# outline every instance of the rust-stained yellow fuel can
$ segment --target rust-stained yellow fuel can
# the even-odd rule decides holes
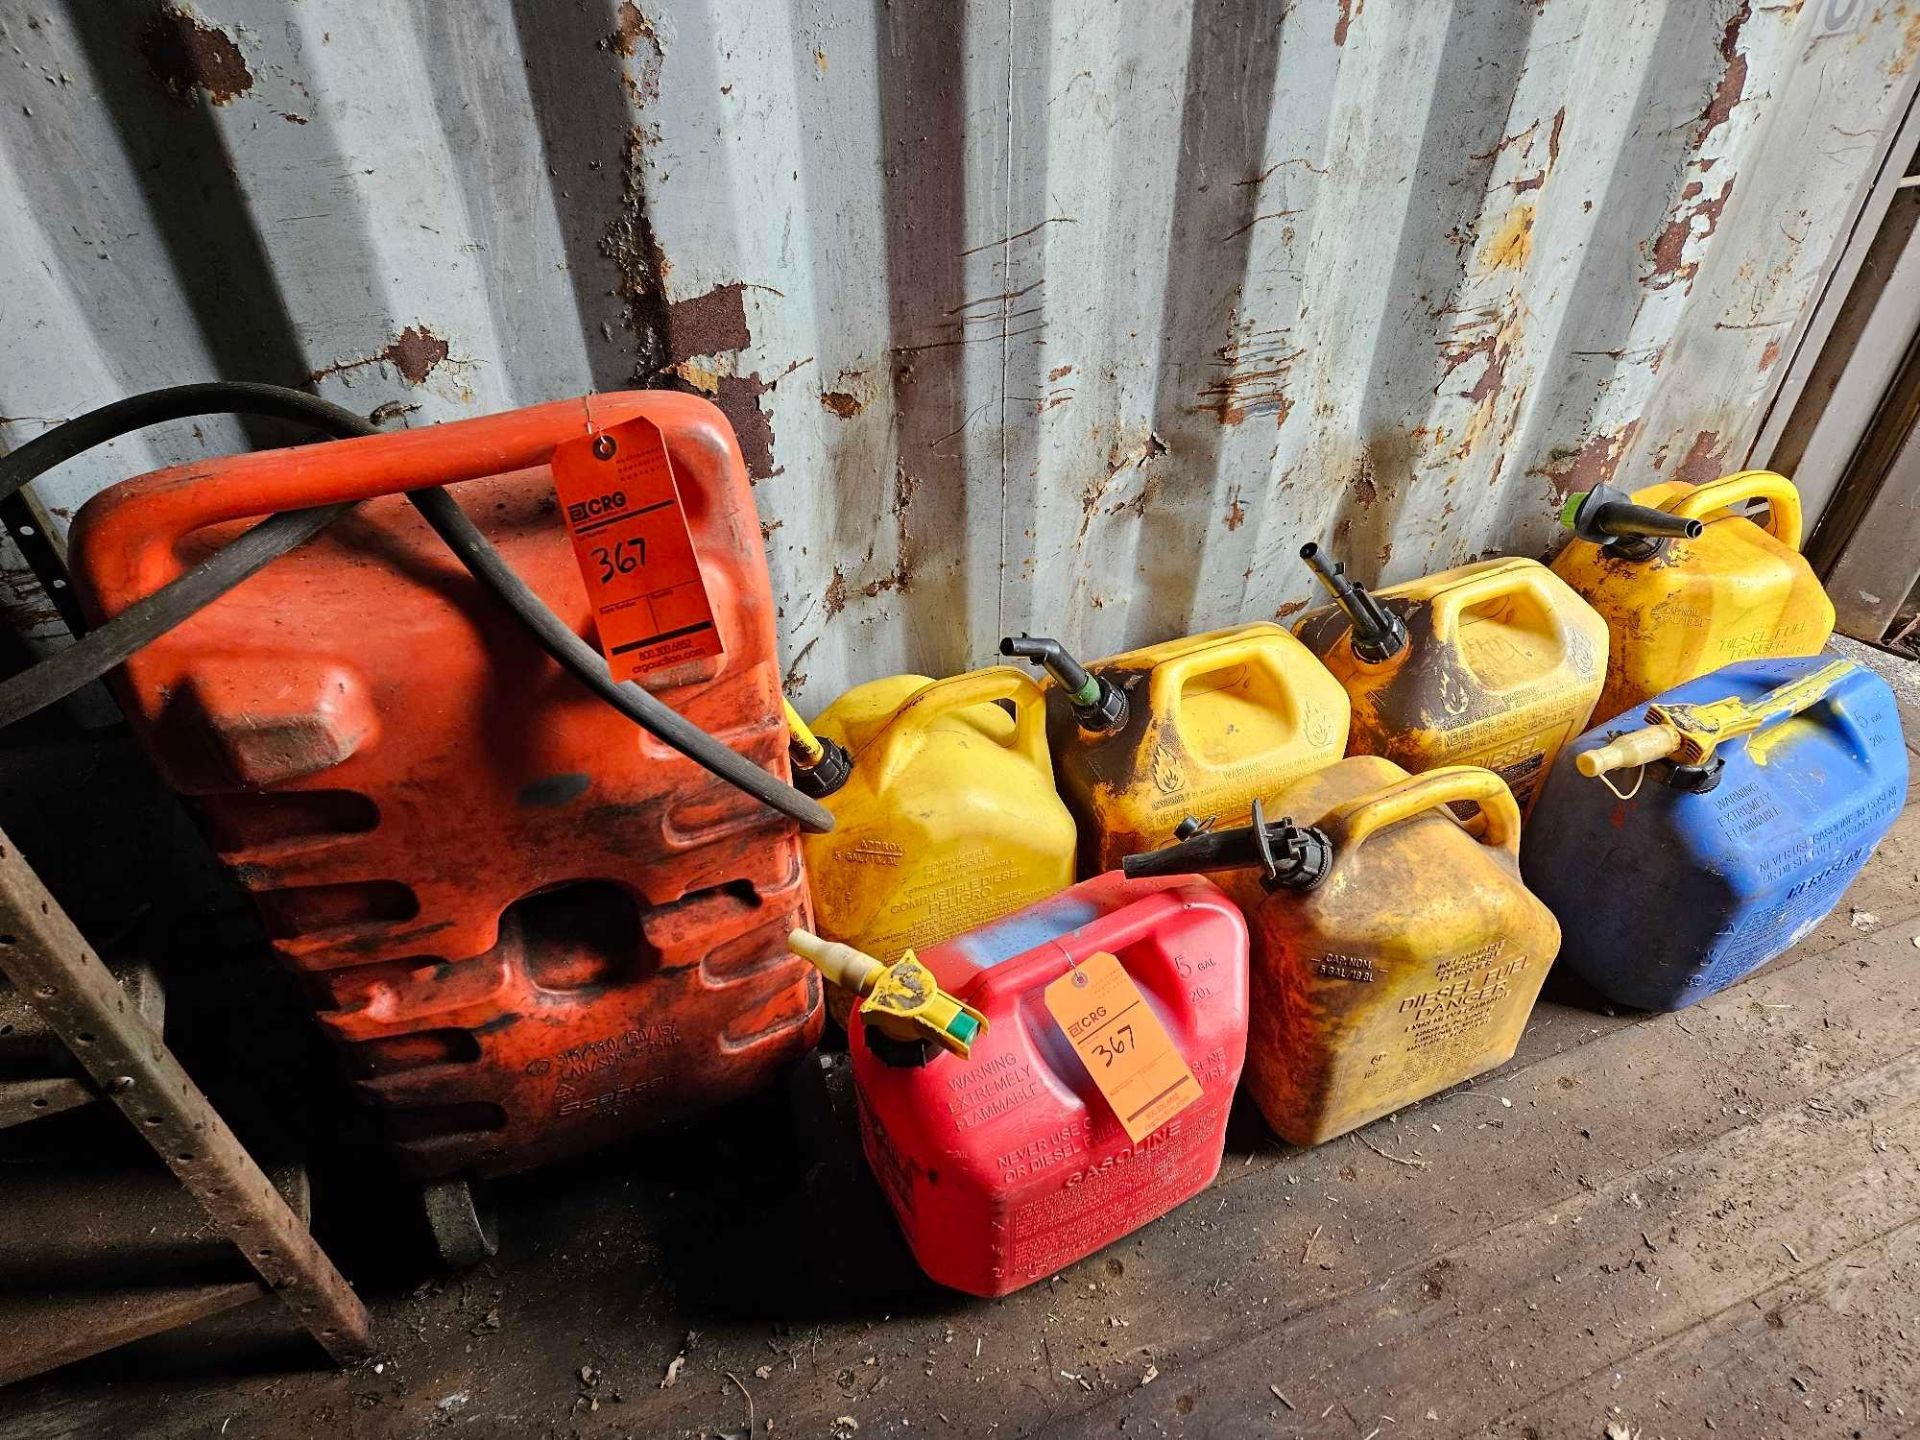
[[[1414,777],[1384,758],[1355,756],[1313,774],[1263,804],[1252,827],[1198,834],[1167,850],[1126,859],[1128,876],[1210,870],[1249,919],[1253,989],[1245,1083],[1273,1129],[1295,1145],[1316,1145],[1497,1066],[1511,1057],[1560,942],[1553,914],[1524,887],[1517,864],[1521,818],[1510,791],[1495,774],[1476,767],[1445,767]],[[1472,805],[1484,816],[1477,838],[1455,819],[1450,808]]]
[[[1585,729],[1601,690],[1608,653],[1607,624],[1563,581],[1534,560],[1497,559],[1452,569],[1370,594],[1324,561],[1315,545],[1300,553],[1336,597],[1334,604],[1307,613],[1294,632],[1344,685],[1354,712],[1347,754],[1383,756],[1415,774],[1445,765],[1474,764],[1498,773],[1527,813],[1562,746]]]
[[[1576,534],[1551,566],[1604,617],[1612,636],[1605,687],[1595,717],[1606,722],[1676,686],[1737,661],[1817,655],[1833,632],[1834,608],[1801,553],[1802,509],[1796,486],[1775,472],[1750,469],[1696,487],[1682,481],[1664,481],[1631,494],[1604,486],[1571,498],[1563,518]],[[1761,524],[1740,513],[1751,500],[1767,503]]]
[[[1347,740],[1350,706],[1337,680],[1282,627],[1259,622],[1157,644],[1081,667],[1055,640],[1024,636],[1002,640],[1001,651],[1045,666],[1051,677],[1047,695],[1048,725],[1059,788],[1079,826],[1081,873],[1088,877],[1114,868],[1125,855],[1167,843],[1184,816],[1210,817],[1226,825],[1244,821],[1253,800],[1341,757]]]
[[[814,794],[836,818],[834,831],[802,838],[818,934],[890,962],[903,952],[949,938],[1062,890],[1073,883],[1076,834],[1072,817],[1055,790],[1041,688],[1021,670],[1003,665],[937,680],[911,674],[856,686],[826,708],[808,733],[795,726],[795,783]],[[829,1004],[843,1024],[852,998],[829,986]]]

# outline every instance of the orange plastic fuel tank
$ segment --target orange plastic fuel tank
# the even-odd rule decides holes
[[[362,500],[359,508],[128,660],[118,690],[128,716],[172,784],[197,800],[216,847],[256,898],[276,951],[306,978],[314,1006],[406,1162],[420,1176],[518,1171],[724,1100],[768,1082],[818,1038],[819,981],[784,939],[808,915],[795,827],[655,739],[563,672],[456,560],[400,493],[442,483],[514,569],[579,635],[594,638],[593,613],[558,508],[547,460],[557,442],[644,417],[662,434],[725,653],[654,673],[644,682],[671,708],[782,779],[789,774],[769,579],[741,452],[721,412],[694,396],[626,392],[415,430],[197,463],[128,480],[100,494],[76,518],[71,549],[83,602],[104,618],[152,593],[261,515],[292,508]]]

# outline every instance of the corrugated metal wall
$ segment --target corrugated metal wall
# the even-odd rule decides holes
[[[213,374],[304,383],[362,411],[402,406],[413,425],[672,374],[720,400],[754,465],[796,695],[817,706],[850,681],[907,667],[940,673],[982,660],[1006,630],[1055,631],[1090,652],[1300,607],[1312,588],[1293,554],[1304,539],[1333,539],[1361,577],[1397,579],[1494,551],[1547,552],[1560,495],[1598,479],[1711,474],[1744,458],[1776,370],[1909,96],[1920,23],[1909,6],[1843,0],[762,0],[197,0],[191,10],[102,0],[40,0],[0,17],[0,58],[10,73],[0,125],[0,439],[15,445],[49,422],[133,389]],[[55,531],[86,496],[117,477],[243,442],[237,429],[161,431],[49,479],[40,500]]]

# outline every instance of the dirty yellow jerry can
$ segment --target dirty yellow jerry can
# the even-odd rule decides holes
[[[1606,623],[1569,586],[1539,563],[1521,558],[1496,559],[1448,570],[1370,594],[1308,544],[1300,554],[1333,595],[1335,603],[1310,612],[1296,623],[1295,633],[1344,685],[1354,712],[1347,754],[1383,756],[1415,774],[1444,765],[1474,764],[1499,773],[1526,814],[1562,746],[1585,729],[1603,683],[1609,643]]]
[[[1736,661],[1818,655],[1832,633],[1835,609],[1800,551],[1803,515],[1798,490],[1785,475],[1750,469],[1696,487],[1680,480],[1658,483],[1631,494],[1606,485],[1570,498],[1562,519],[1576,534],[1551,566],[1603,616],[1613,636],[1605,685],[1595,718],[1607,722],[1657,695]],[[1764,501],[1768,509],[1759,524],[1741,513],[1749,501]]]
[[[1341,757],[1347,741],[1350,705],[1338,682],[1282,626],[1260,622],[1170,641],[1081,666],[1056,640],[1022,635],[1001,640],[1001,652],[1044,666],[1052,679],[1047,692],[1048,727],[1059,787],[1080,829],[1081,874],[1088,877],[1114,868],[1126,854],[1167,843],[1183,817],[1196,814],[1227,825],[1244,819],[1253,800]]]
[[[1499,776],[1478,767],[1444,767],[1413,778],[1390,760],[1355,756],[1312,775],[1263,804],[1250,827],[1199,833],[1169,849],[1126,859],[1128,877],[1210,871],[1246,914],[1251,940],[1251,1010],[1245,1083],[1274,1131],[1296,1145],[1317,1145],[1503,1063],[1511,1057],[1561,940],[1555,917],[1522,883],[1517,862],[1521,815]],[[1451,813],[1467,804],[1484,816],[1476,839]]]
[[[954,936],[1060,891],[1073,883],[1076,834],[1072,817],[1056,793],[1045,731],[1045,702],[1039,686],[1020,670],[1002,665],[940,680],[906,674],[856,686],[827,707],[809,729],[790,713],[796,784],[816,797],[836,818],[833,832],[802,838],[817,931],[823,936],[876,956],[892,957]],[[829,1006],[844,1024],[852,997],[829,986]]]

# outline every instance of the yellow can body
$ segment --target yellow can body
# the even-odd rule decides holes
[[[1535,561],[1510,557],[1467,565],[1375,592],[1374,598],[1406,626],[1407,644],[1395,655],[1374,664],[1354,653],[1351,620],[1336,604],[1311,611],[1296,623],[1295,633],[1341,682],[1352,702],[1352,722],[1347,754],[1382,756],[1415,774],[1446,765],[1472,764],[1492,770],[1505,780],[1526,814],[1562,745],[1585,730],[1603,684],[1609,641],[1606,622],[1565,583]]]
[[[1497,776],[1475,767],[1448,767],[1415,778],[1385,759],[1355,756],[1321,771],[1265,802],[1270,812],[1325,831],[1334,855],[1325,879],[1311,889],[1266,891],[1253,870],[1217,876],[1248,917],[1252,947],[1252,993],[1246,1084],[1271,1126],[1292,1144],[1316,1145],[1501,1064],[1511,1056],[1559,946],[1560,930],[1549,910],[1523,886],[1518,867],[1519,815],[1511,794]],[[1453,818],[1448,806],[1476,805],[1487,817],[1478,839]]]
[[[1014,667],[994,667],[939,680],[903,674],[856,687],[832,703],[812,725],[816,733],[844,744],[853,760],[845,786],[821,800],[837,820],[833,832],[802,837],[818,934],[890,963],[903,951],[944,940],[1062,890],[1073,883],[1076,833],[1072,817],[1056,792],[1045,732],[1045,703],[1039,685]],[[851,1002],[846,993],[829,986],[829,1004],[843,1022]]]
[[[1634,493],[1634,502],[1706,523],[1698,539],[1673,538],[1653,559],[1638,561],[1610,554],[1605,547],[1579,539],[1570,541],[1551,566],[1602,615],[1612,634],[1606,680],[1595,718],[1607,722],[1663,692],[1736,661],[1814,655],[1822,650],[1834,627],[1834,608],[1800,550],[1802,519],[1799,492],[1786,477],[1767,471],[1744,471],[1698,487],[1682,481],[1662,482]],[[1764,526],[1730,509],[1757,498],[1769,504]]]
[[[1282,626],[1259,622],[1155,645],[1090,664],[1087,670],[1121,688],[1128,701],[1127,723],[1108,733],[1083,730],[1059,686],[1048,684],[1048,724],[1061,792],[1080,828],[1082,874],[1088,877],[1114,868],[1126,855],[1166,845],[1183,817],[1215,817],[1222,828],[1246,821],[1252,802],[1341,757],[1348,738],[1349,704],[1338,682]]]

